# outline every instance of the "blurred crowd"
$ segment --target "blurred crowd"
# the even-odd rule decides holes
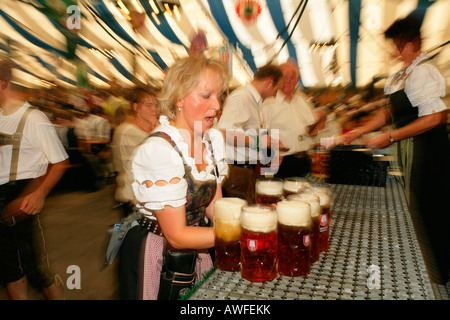
[[[27,91],[27,99],[31,105],[39,109],[46,114],[53,124],[61,140],[69,155],[71,165],[58,187],[70,190],[84,190],[89,192],[98,190],[99,186],[111,180],[115,175],[112,160],[111,143],[114,130],[120,123],[127,121],[131,115],[130,105],[126,97],[127,91],[113,85],[111,90],[92,90],[82,89],[70,90],[66,88],[44,89],[33,92]]]
[[[114,182],[114,178],[117,172],[113,164],[111,145],[114,131],[121,123],[131,120],[133,116],[128,96],[129,90],[114,84],[107,90],[77,88],[69,89],[63,87],[35,90],[27,90],[23,92],[30,104],[45,113],[54,125],[57,132],[69,155],[71,166],[58,186],[67,190],[84,190],[89,192],[96,191],[102,184]],[[353,90],[325,90],[308,89],[304,91],[318,121],[311,133],[313,144],[320,144],[327,146],[339,143],[339,138],[347,132],[369,120],[375,111],[387,103],[387,99],[380,93],[376,94]],[[371,137],[366,136],[363,140],[354,142],[363,144]]]

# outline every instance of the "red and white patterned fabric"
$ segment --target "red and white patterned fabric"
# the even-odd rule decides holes
[[[149,233],[146,240],[145,246],[144,257],[143,277],[142,300],[157,300],[163,261],[162,255],[163,251],[163,245],[164,241],[163,237],[150,233]],[[199,252],[196,266],[197,274],[197,282],[201,280],[203,275],[210,270],[213,266],[212,260],[210,256],[206,251]]]

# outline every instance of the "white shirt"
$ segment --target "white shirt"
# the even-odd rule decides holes
[[[111,127],[108,120],[102,117],[93,114],[89,114],[86,118],[74,118],[75,132],[76,136],[80,139],[85,139],[89,140],[94,139],[105,140],[109,141],[110,139]]]
[[[161,210],[167,205],[174,207],[178,207],[186,203],[187,186],[187,181],[184,179],[185,171],[182,159],[172,146],[165,139],[158,137],[151,137],[138,147],[132,162],[132,169],[134,180],[132,186],[136,199],[141,203],[138,206],[142,214],[153,215],[149,210]],[[204,181],[215,180],[220,184],[228,172],[228,166],[225,156],[225,145],[222,133],[216,129],[211,129],[207,132],[210,138],[213,151],[219,174],[219,178],[214,175],[214,165],[210,150],[210,144],[204,137],[202,143],[205,144],[207,168],[203,171],[199,172],[195,164],[195,159],[190,156],[189,148],[178,129],[170,125],[167,116],[160,116],[160,124],[153,132],[165,132],[170,136],[182,153],[187,164],[191,168],[191,172],[194,178],[199,181]],[[163,186],[154,185],[158,181],[169,182]],[[153,185],[148,188],[145,183],[148,179]],[[175,178],[179,178],[181,180],[176,183],[169,183]]]
[[[224,104],[222,114],[216,126],[217,128],[224,129],[234,129],[252,135],[258,134],[258,130],[263,128],[263,118],[261,110],[262,106],[262,98],[257,90],[253,86],[250,82],[244,86],[233,91],[227,98]],[[227,147],[227,157],[230,162],[237,161],[246,161],[250,158],[255,160],[258,152],[244,147],[236,147],[236,155],[233,147]]]
[[[46,173],[49,161],[51,164],[63,161],[68,158],[68,156],[59,138],[53,125],[44,113],[36,109],[29,114],[23,130],[23,135],[20,147],[17,174],[17,180],[27,179],[40,177]],[[27,102],[13,114],[7,115],[3,115],[3,110],[0,111],[0,132],[7,134],[11,134],[15,133],[22,116],[31,105]],[[0,146],[0,185],[7,183],[9,180],[12,152],[12,145]]]
[[[114,131],[113,139],[111,147],[112,147],[113,163],[114,168],[117,172],[116,183],[117,185],[115,193],[115,200],[122,202],[126,202],[135,200],[135,198],[131,185],[133,181],[133,177],[131,171],[131,165],[136,147],[144,141],[149,135],[149,134],[134,124],[125,122],[119,125]]]
[[[405,93],[413,106],[418,108],[418,116],[420,117],[442,111],[448,109],[441,98],[445,96],[446,83],[444,78],[436,67],[429,63],[425,62],[419,65],[418,63],[427,58],[425,52],[422,52],[405,71],[401,71],[392,75],[387,79],[384,92],[387,95],[394,93],[404,88]],[[407,80],[395,81],[395,79],[406,79]]]
[[[263,105],[262,112],[267,129],[278,130],[279,134],[279,138],[285,146],[289,148],[289,152],[281,152],[281,155],[287,155],[308,150],[312,143],[312,139],[306,136],[306,127],[315,123],[316,119],[314,114],[312,105],[309,103],[301,92],[296,92],[293,96],[291,101],[286,100],[284,92],[278,91],[276,97],[271,97],[265,100]]]

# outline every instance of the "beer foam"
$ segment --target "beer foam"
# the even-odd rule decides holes
[[[246,229],[255,232],[262,232],[267,233],[277,229],[277,216],[276,212],[269,207],[263,206],[253,205],[255,206],[245,206],[242,208],[241,219],[241,226]]]
[[[223,220],[217,219],[219,220],[215,220],[215,224],[214,226],[216,239],[220,239],[226,242],[238,241],[240,239],[241,231],[240,221],[238,220]]]
[[[281,224],[291,226],[307,226],[311,224],[311,206],[307,202],[301,201],[292,201],[286,200],[277,203],[276,209],[278,221]]]
[[[330,189],[324,186],[313,186],[315,185],[311,186],[311,189],[316,192],[324,192],[330,194],[331,194],[331,193]]]
[[[287,197],[287,200],[298,201],[303,201],[308,203],[311,207],[311,215],[312,217],[316,217],[320,216],[321,211],[320,202],[320,198],[316,195],[312,193],[307,192],[303,192],[303,193],[294,194]]]
[[[236,197],[226,197],[219,199],[215,202],[214,207],[214,218],[225,220],[240,220],[241,210],[242,206],[246,205],[248,203],[244,200]]]
[[[261,194],[270,195],[282,195],[283,193],[283,182],[281,181],[267,180],[268,181],[260,180],[256,182],[256,192]]]
[[[313,192],[319,197],[320,201],[320,205],[323,207],[329,207],[331,202],[331,198],[329,193],[325,191],[315,191],[317,192]]]
[[[289,192],[298,192],[302,189],[308,187],[312,186],[311,185],[306,179],[286,179],[283,184],[284,191],[285,190]]]

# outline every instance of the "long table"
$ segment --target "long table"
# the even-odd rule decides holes
[[[425,265],[408,207],[404,195],[402,187],[395,177],[388,175],[386,187],[332,184],[333,200],[330,227],[329,249],[327,253],[322,252],[319,260],[312,264],[310,273],[304,277],[288,277],[279,275],[274,281],[260,283],[249,281],[241,277],[240,272],[227,272],[216,269],[192,294],[188,299],[195,300],[277,299],[334,300],[338,299],[353,300],[403,300],[407,299],[422,300],[432,300],[436,299]]]

